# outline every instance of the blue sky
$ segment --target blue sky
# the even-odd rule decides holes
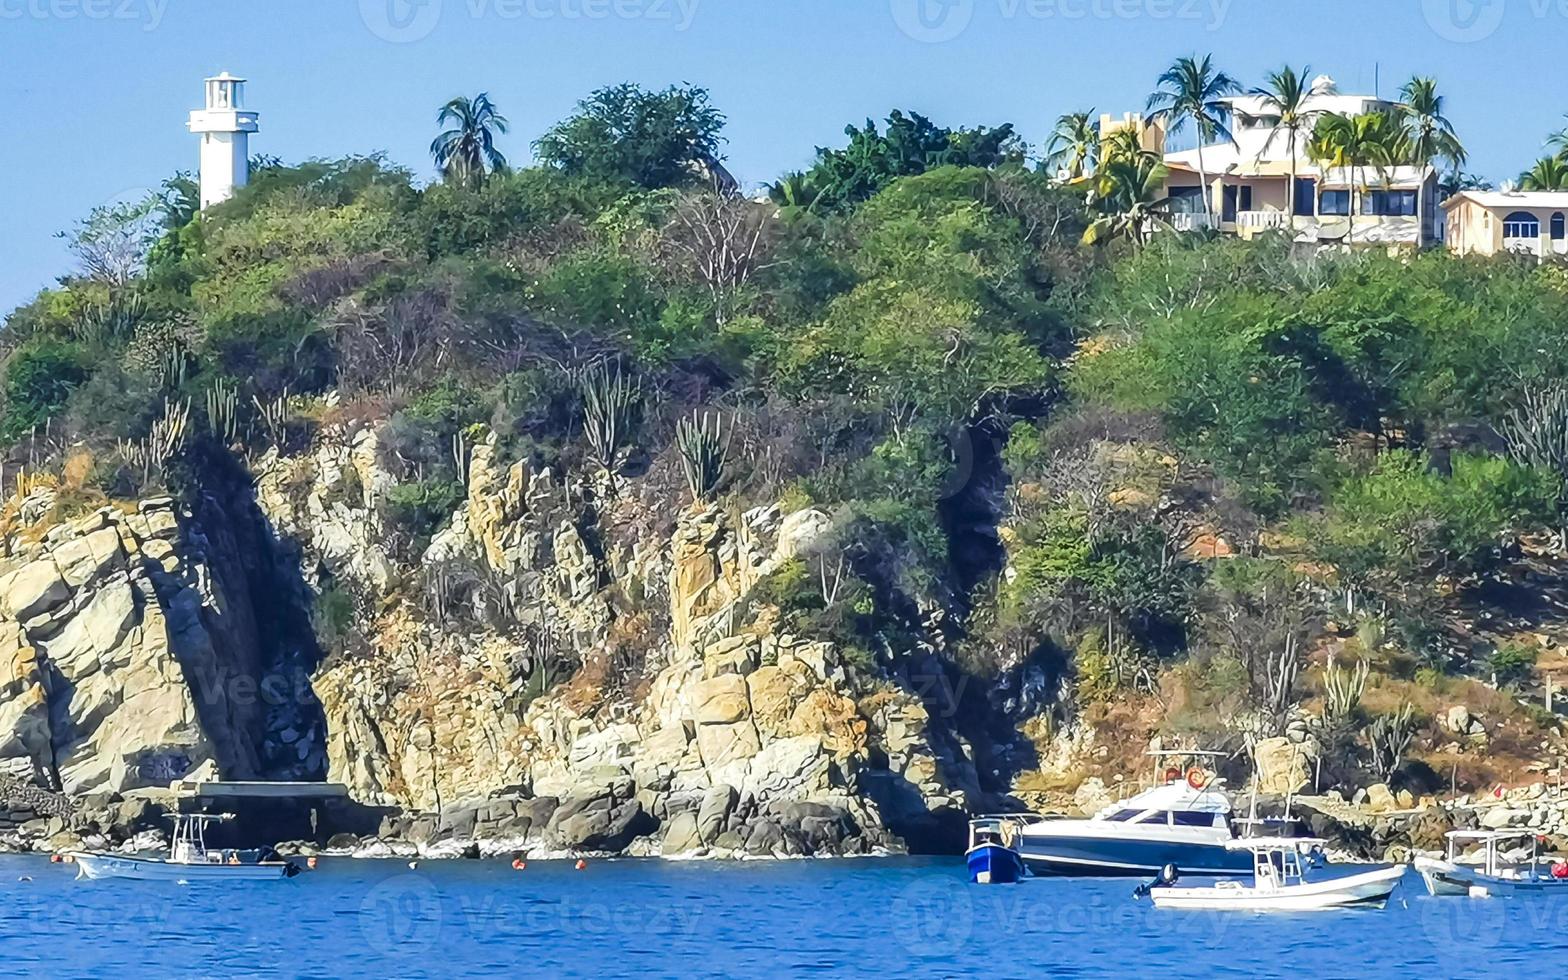
[[[1014,123],[1030,142],[1043,142],[1057,114],[1090,106],[1116,112],[1140,107],[1159,69],[1181,53],[1212,52],[1221,66],[1250,84],[1286,61],[1335,76],[1344,91],[1370,91],[1379,72],[1385,95],[1414,72],[1437,75],[1473,160],[1469,169],[1497,179],[1515,174],[1533,160],[1568,108],[1568,90],[1546,81],[1568,47],[1568,0],[0,0],[0,311],[24,301],[70,267],[57,233],[97,204],[121,199],[195,164],[196,146],[183,121],[201,97],[201,78],[224,68],[249,77],[249,105],[262,113],[262,131],[251,148],[289,160],[381,150],[425,176],[436,107],[451,96],[487,90],[514,124],[502,147],[516,163],[530,158],[529,142],[594,87],[629,80],[656,86],[683,81],[707,87],[730,118],[728,156],[736,176],[751,184],[808,163],[814,145],[839,143],[844,124],[904,106],[949,124]]]

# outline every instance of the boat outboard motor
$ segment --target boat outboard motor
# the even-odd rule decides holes
[[[1148,896],[1155,887],[1173,887],[1179,879],[1179,871],[1173,863],[1167,863],[1154,879],[1139,886],[1134,893],[1134,898],[1142,898]]]

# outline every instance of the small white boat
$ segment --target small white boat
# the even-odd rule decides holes
[[[1446,833],[1447,859],[1417,856],[1414,861],[1430,895],[1488,897],[1522,891],[1560,890],[1568,895],[1568,865],[1556,864],[1543,876],[1539,854],[1539,838],[1529,829],[1505,829],[1501,830],[1459,830]],[[1528,862],[1517,864],[1504,860],[1499,847],[1505,842],[1529,839],[1531,851]],[[1474,843],[1482,847],[1482,853],[1470,860],[1462,860],[1459,853],[1465,845]]]
[[[292,877],[299,873],[299,868],[290,862],[279,860],[243,860],[238,851],[208,850],[205,840],[205,825],[224,819],[221,815],[175,814],[173,838],[168,858],[151,858],[110,853],[81,851],[69,852],[67,857],[78,866],[78,878],[115,878],[139,880],[195,881],[200,880],[269,880]]]
[[[1300,855],[1323,846],[1323,840],[1310,838],[1255,838],[1233,841],[1228,846],[1235,850],[1248,850],[1252,854],[1253,882],[1250,886],[1238,881],[1222,881],[1206,887],[1170,887],[1170,883],[1147,889],[1157,908],[1200,910],[1299,911],[1368,907],[1382,908],[1406,870],[1402,865],[1349,875],[1309,881],[1304,874]]]

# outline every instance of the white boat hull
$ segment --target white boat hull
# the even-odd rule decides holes
[[[1397,866],[1348,876],[1313,882],[1261,888],[1230,883],[1211,887],[1167,887],[1151,889],[1150,894],[1156,907],[1197,910],[1302,911],[1367,906],[1382,907],[1404,874],[1404,866]]]
[[[82,852],[73,852],[69,855],[79,868],[79,876],[91,879],[112,878],[138,880],[197,881],[273,880],[289,877],[294,869],[286,862],[273,862],[245,864],[181,863],[160,859]]]
[[[1448,861],[1419,856],[1414,861],[1415,869],[1421,874],[1428,893],[1433,896],[1468,896],[1477,873],[1472,869],[1467,869]]]

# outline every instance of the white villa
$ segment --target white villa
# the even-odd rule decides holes
[[[1219,231],[1247,237],[1275,229],[1291,229],[1299,242],[1390,247],[1427,245],[1441,238],[1437,171],[1431,167],[1402,166],[1359,170],[1320,168],[1305,152],[1314,123],[1310,120],[1296,139],[1293,188],[1289,133],[1274,130],[1280,120],[1260,96],[1244,95],[1225,99],[1232,109],[1231,127],[1235,142],[1222,142],[1163,155],[1169,172],[1165,192],[1173,199],[1172,224],[1178,230],[1195,230],[1216,223]],[[1332,79],[1322,75],[1314,81],[1306,112],[1312,120],[1329,113],[1352,115],[1393,109],[1395,103],[1372,96],[1338,94]],[[1163,150],[1165,132],[1135,113],[1119,119],[1102,115],[1101,138],[1119,128],[1140,127],[1144,146]],[[1206,190],[1199,172],[1208,178]]]

